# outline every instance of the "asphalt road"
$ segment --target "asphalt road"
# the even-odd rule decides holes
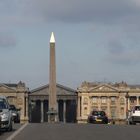
[[[85,124],[50,124],[44,123],[42,124],[29,124],[13,139],[16,140],[140,140],[140,125],[135,126],[125,125],[103,125]]]
[[[0,140],[5,140],[17,130],[23,125],[19,124],[14,124],[13,127],[13,131],[9,132],[7,132],[3,130],[0,136]]]

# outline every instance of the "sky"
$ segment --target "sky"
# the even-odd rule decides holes
[[[17,83],[22,80],[31,89],[33,89],[49,83],[49,44],[51,33],[54,31],[56,43],[56,57],[57,79],[57,83],[75,89],[80,86],[83,81],[92,82],[119,82],[124,81],[130,84],[140,84],[140,8],[140,0],[0,0],[0,83]]]

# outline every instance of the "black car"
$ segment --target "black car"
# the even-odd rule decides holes
[[[90,115],[88,117],[88,123],[99,123],[108,124],[108,118],[105,112],[103,111],[92,111]]]
[[[20,118],[19,111],[15,106],[16,105],[10,105],[10,109],[12,113],[13,120],[15,123],[19,123],[20,122]]]

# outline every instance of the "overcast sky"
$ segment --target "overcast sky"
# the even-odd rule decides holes
[[[56,45],[57,79],[57,83],[70,87],[75,89],[80,86],[83,81],[96,82],[118,82],[125,81],[130,84],[140,84],[140,0],[0,0],[0,83],[16,83],[21,80],[21,81],[25,82],[30,89],[36,88],[42,85],[48,84],[49,78],[49,43],[51,32],[53,31],[55,35]]]

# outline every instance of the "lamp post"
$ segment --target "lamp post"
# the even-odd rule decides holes
[[[126,98],[126,119],[128,125],[128,103],[129,95],[127,91],[125,96]]]

